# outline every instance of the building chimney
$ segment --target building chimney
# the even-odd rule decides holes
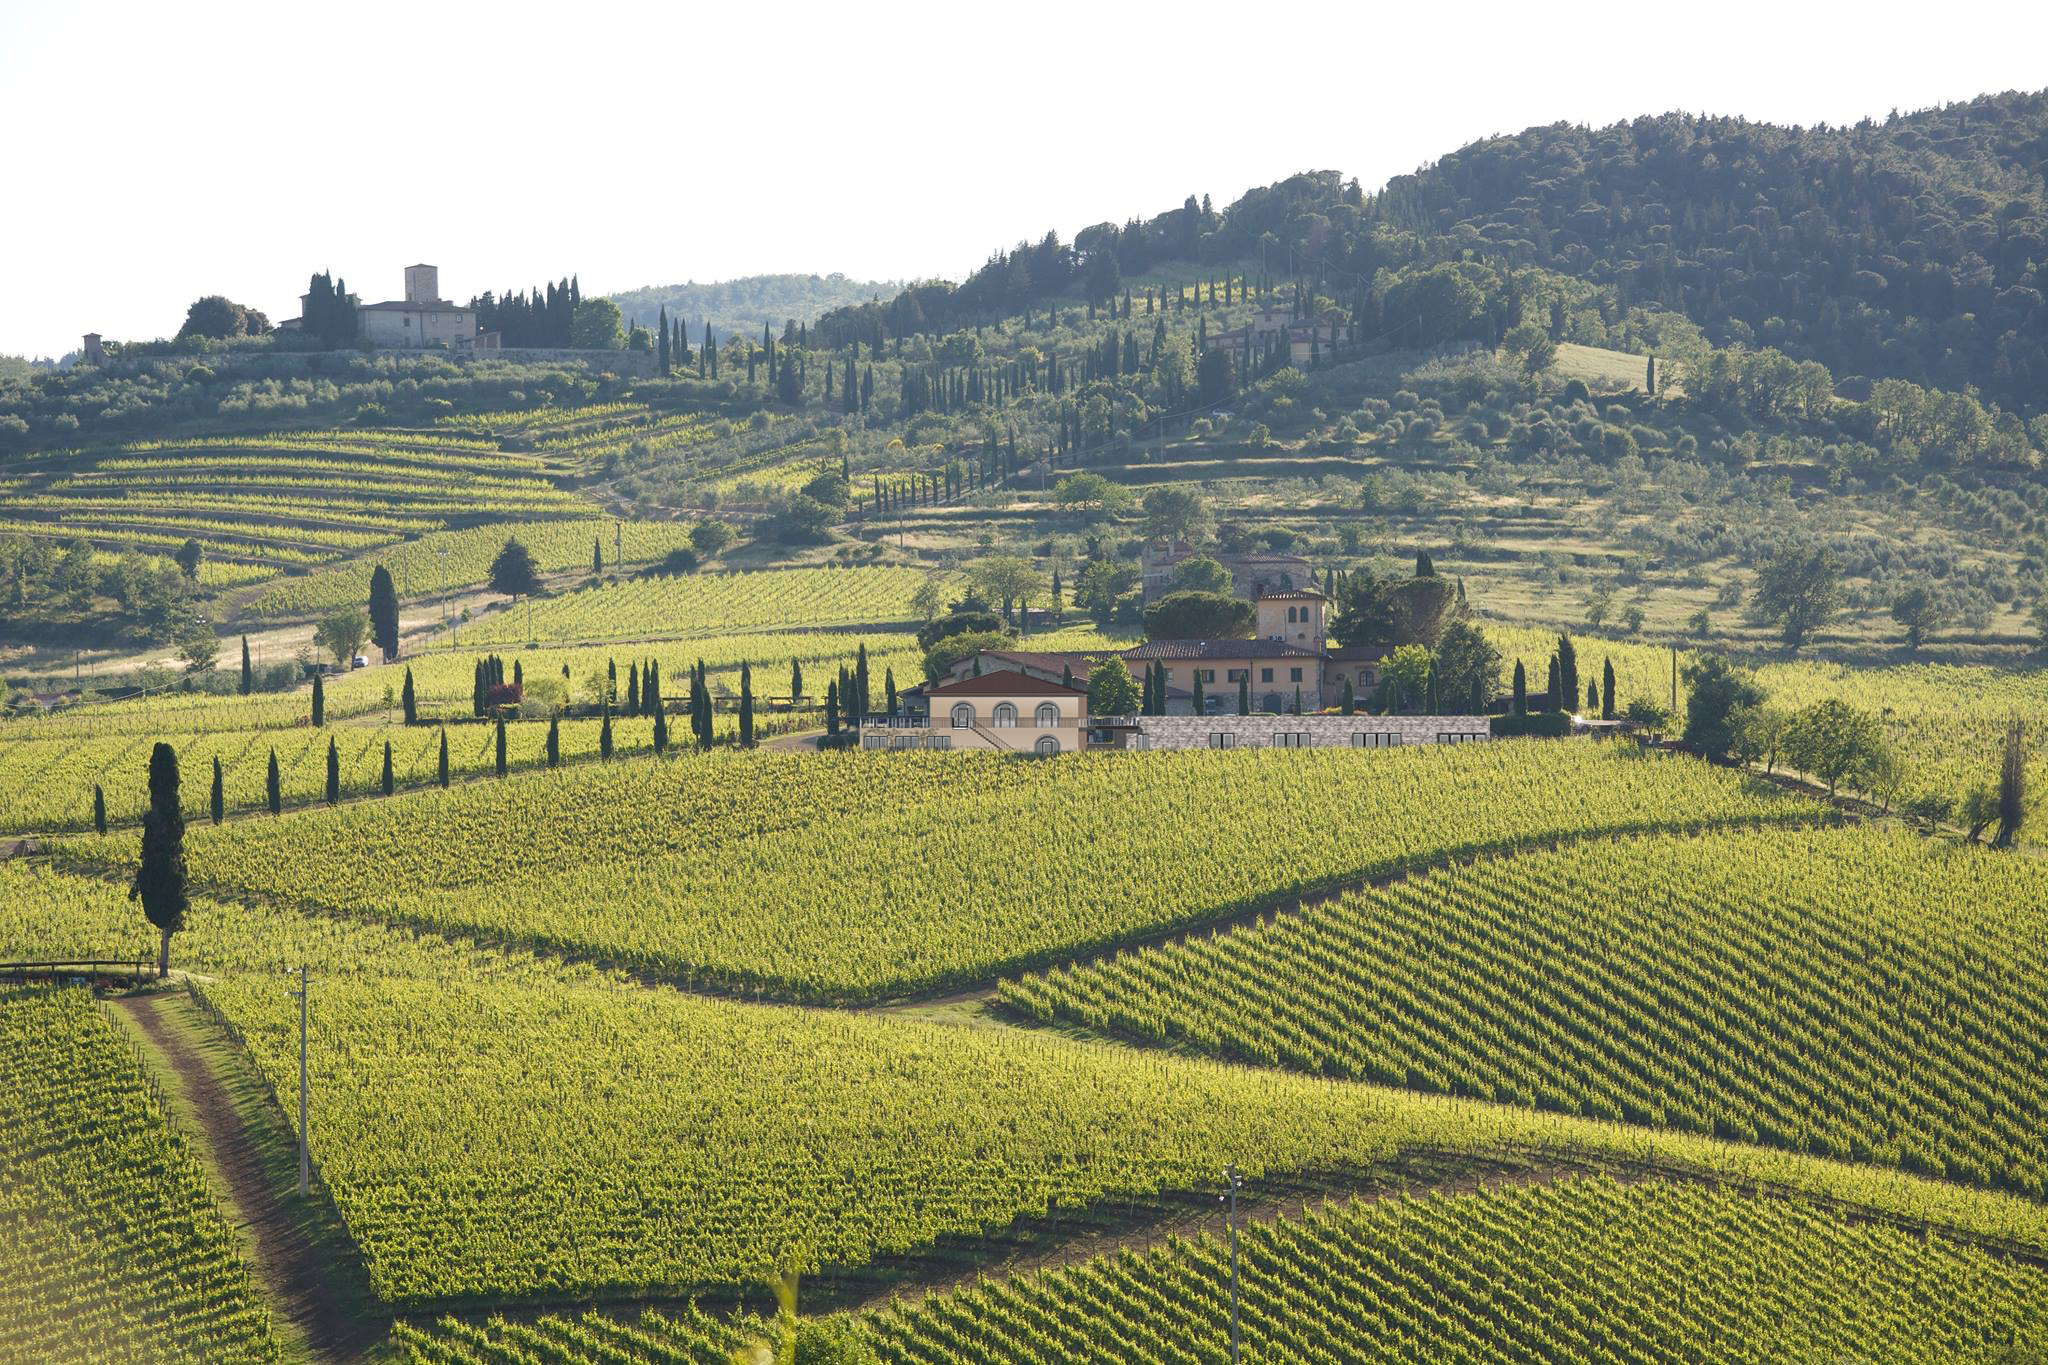
[[[424,264],[407,266],[404,273],[405,285],[405,301],[409,303],[431,303],[440,301],[438,285],[438,271],[436,266]]]

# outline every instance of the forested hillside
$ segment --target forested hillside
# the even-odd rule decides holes
[[[609,294],[629,322],[652,327],[664,307],[669,317],[686,322],[692,344],[701,343],[707,322],[715,335],[754,335],[765,321],[779,328],[787,321],[810,322],[829,310],[895,294],[901,282],[854,280],[836,272],[828,275],[806,274],[757,275],[727,281],[650,286]]]

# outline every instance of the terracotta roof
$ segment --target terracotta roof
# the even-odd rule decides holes
[[[1123,652],[1124,659],[1153,660],[1218,660],[1285,657],[1320,658],[1320,651],[1280,641],[1252,639],[1224,639],[1220,640],[1171,640],[1153,641]]]
[[[1115,655],[1117,651],[1111,647],[1092,654],[1073,652],[992,651],[985,651],[981,657],[1015,665],[1021,668],[1033,668],[1054,672],[1071,667],[1077,680],[1085,680],[1097,660]]]
[[[460,305],[446,300],[414,302],[401,300],[358,305],[360,310],[371,311],[423,311],[474,312],[475,310],[466,305]]]
[[[1009,670],[998,671],[965,678],[951,683],[927,688],[925,696],[985,695],[1085,695],[1085,689],[1077,687],[1072,688],[1028,674]]]
[[[1306,587],[1276,591],[1261,593],[1259,600],[1328,600],[1327,595],[1314,587]]]

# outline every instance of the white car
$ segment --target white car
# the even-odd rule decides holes
[[[353,657],[351,665],[351,669],[359,669],[367,667],[369,662],[366,656],[358,654]]]

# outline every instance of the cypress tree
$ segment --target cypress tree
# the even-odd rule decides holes
[[[751,748],[754,744],[754,719],[750,664],[743,660],[741,669],[739,715],[738,721],[740,746],[744,748]]]
[[[825,715],[827,739],[836,738],[839,732],[838,703],[838,687],[836,681],[828,684],[828,689],[825,706]]]
[[[253,672],[250,651],[247,638],[244,634],[241,638],[241,663],[239,689],[241,695],[249,695],[253,689]]]
[[[551,768],[558,766],[559,762],[559,716],[551,716],[545,749],[547,766]]]
[[[487,688],[487,671],[484,659],[478,659],[473,666],[473,715],[480,718],[485,714],[485,700]]]
[[[643,673],[642,702],[643,707],[649,714],[660,715],[665,711],[665,703],[661,691],[658,660],[649,660]]]
[[[1062,685],[1069,688],[1075,687],[1073,671],[1070,663],[1063,664]]]
[[[1587,684],[1586,699],[1586,713],[1590,716],[1598,714],[1600,707],[1599,688],[1596,682],[1589,680]]]
[[[270,813],[274,815],[281,814],[281,774],[275,749],[272,748],[269,755],[266,783],[266,804]]]
[[[608,659],[607,668],[607,690],[606,705],[610,705],[617,695],[617,687],[616,664],[615,659]]]
[[[1571,704],[1575,704],[1580,694],[1578,683],[1579,676],[1575,649],[1568,635],[1561,633],[1558,637],[1557,653],[1559,680],[1559,695],[1565,704],[1561,709],[1567,709]]]
[[[799,704],[803,695],[803,678],[800,661],[793,656],[792,661],[790,688],[790,696],[792,709]]]
[[[514,660],[513,686],[523,690],[523,661]]]
[[[1515,716],[1525,716],[1528,712],[1526,671],[1523,663],[1518,658],[1513,672],[1511,714]]]
[[[399,627],[400,607],[391,575],[387,567],[380,563],[373,571],[370,584],[368,608],[372,638],[386,660],[395,658],[399,647]]]
[[[1342,714],[1346,716],[1352,716],[1356,714],[1355,696],[1352,680],[1348,677],[1343,679],[1342,701]]]
[[[311,708],[311,723],[316,728],[324,726],[324,687],[321,674],[315,674],[313,682]]]
[[[855,715],[862,718],[870,711],[870,681],[868,656],[864,640],[859,644],[855,676],[856,695],[855,700]]]
[[[1251,707],[1249,687],[1249,669],[1239,678],[1238,705],[1238,716],[1247,716],[1251,715]]]
[[[602,576],[603,568],[603,563],[600,537],[593,536],[592,577]]]
[[[161,931],[159,973],[167,972],[171,936],[183,927],[188,904],[186,863],[183,847],[185,824],[179,797],[180,778],[175,751],[168,743],[157,742],[152,753],[148,777],[149,807],[144,816],[140,861],[130,892],[130,899],[140,899],[146,918]]]
[[[894,716],[898,709],[898,697],[896,685],[893,676],[893,667],[885,669],[885,683],[888,715]]]
[[[1546,683],[1546,708],[1553,712],[1562,711],[1562,694],[1560,690],[1560,672],[1557,658],[1554,654],[1549,662]]]
[[[604,706],[599,742],[600,757],[607,760],[612,757],[614,749],[612,718],[609,701]]]
[[[395,787],[395,779],[391,744],[387,738],[383,747],[383,759],[380,782],[382,794],[387,797],[393,794]]]
[[[93,817],[96,834],[104,835],[109,831],[103,787],[96,782],[94,790]]]
[[[1600,715],[1603,720],[1613,720],[1615,716],[1615,675],[1610,658],[1603,662],[1602,692],[1599,705]]]
[[[416,693],[412,669],[408,666],[405,673],[402,690],[403,721],[408,727],[417,723]]]
[[[1294,693],[1291,714],[1298,716],[1303,714],[1303,700],[1299,683],[1294,686]]]
[[[500,715],[496,718],[495,735],[495,775],[502,778],[507,775],[507,737],[504,717]]]
[[[451,778],[447,731],[445,725],[440,730],[437,775],[437,784],[444,789],[449,787]]]
[[[654,753],[658,756],[664,754],[667,750],[669,739],[665,712],[657,710],[653,713],[652,742]]]
[[[624,713],[629,716],[637,716],[644,713],[641,705],[639,665],[635,663],[629,666],[629,678]]]
[[[210,821],[217,826],[222,823],[224,816],[224,789],[222,764],[219,757],[215,756],[212,761],[212,780],[209,805]]]
[[[1195,669],[1192,691],[1192,713],[1197,716],[1205,715],[1205,703],[1202,678],[1200,669]]]
[[[331,736],[326,762],[325,800],[330,804],[337,804],[340,799],[340,767],[337,744]]]

